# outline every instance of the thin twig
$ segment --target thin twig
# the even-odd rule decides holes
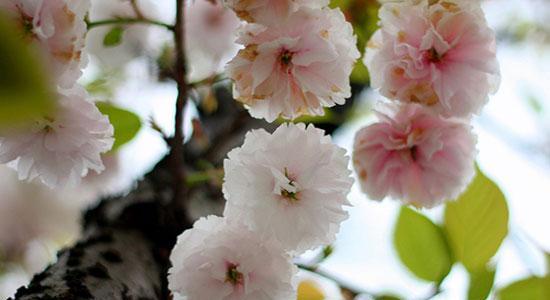
[[[353,297],[357,297],[359,295],[368,295],[376,299],[376,294],[365,291],[360,291],[344,283],[333,275],[327,272],[322,270],[316,266],[310,266],[302,264],[296,264],[298,268],[314,273],[332,281],[336,283],[340,288],[344,292],[349,295]]]
[[[162,27],[172,31],[173,31],[175,26],[158,21],[145,18],[116,18],[114,19],[109,19],[94,21],[87,21],[87,26],[88,30],[98,27],[102,26],[115,25],[121,25],[142,24],[153,25]]]
[[[135,14],[138,18],[142,19],[146,19],[139,6],[138,5],[136,0],[131,0],[130,3]]]
[[[193,82],[189,83],[189,87],[194,88],[199,87],[205,85],[213,85],[230,79],[222,74],[217,74],[198,81]]]

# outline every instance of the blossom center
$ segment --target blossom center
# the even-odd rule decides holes
[[[33,31],[34,28],[33,19],[32,17],[23,12],[23,10],[21,6],[17,5],[16,7],[19,12],[20,18],[20,24],[24,37],[34,37],[35,35]]]
[[[238,271],[238,265],[236,264],[229,263],[227,267],[226,276],[225,282],[229,282],[230,283],[234,286],[243,285],[244,283],[244,277],[242,273]]]
[[[412,160],[415,161],[417,160],[418,154],[418,147],[416,146],[412,146],[414,147],[411,147],[409,151],[410,151],[410,155]]]
[[[295,202],[299,200],[297,187],[295,182],[290,176],[287,168],[284,168],[284,175],[286,179],[286,187],[282,186],[280,191],[280,195],[288,201],[292,203],[293,202]]]
[[[283,66],[287,66],[291,63],[293,54],[291,51],[285,49],[285,50],[282,51],[280,55],[280,61]]]
[[[440,53],[433,47],[428,50],[427,50],[425,55],[427,60],[430,62],[435,63],[441,62],[441,61],[443,57],[445,55]]]

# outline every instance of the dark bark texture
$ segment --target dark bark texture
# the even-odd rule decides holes
[[[194,219],[211,213],[220,214],[224,203],[220,187],[211,183],[204,183],[185,190],[184,203],[174,203],[172,160],[165,158],[137,184],[134,190],[126,195],[103,200],[98,206],[85,214],[82,237],[73,247],[60,251],[57,261],[41,273],[36,275],[28,287],[18,289],[15,299],[121,299],[170,299],[166,278],[169,265],[169,255],[178,235],[191,226]],[[251,118],[245,110],[232,99],[230,91],[222,86],[215,91],[219,106],[216,112],[210,114],[200,111],[201,119],[196,124],[194,136],[185,146],[185,173],[189,174],[202,168],[200,162],[206,161],[219,168],[227,152],[242,143],[245,133],[252,128],[274,129],[277,125]],[[353,105],[352,98],[347,104],[334,110],[335,115],[345,116]],[[315,124],[331,133],[342,123]],[[358,95],[362,88],[354,86],[354,95]]]

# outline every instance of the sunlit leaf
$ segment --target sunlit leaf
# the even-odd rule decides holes
[[[470,273],[470,280],[468,292],[468,300],[482,300],[487,299],[488,296],[493,287],[495,274],[495,269],[490,267]]]
[[[119,26],[117,26],[112,28],[108,31],[104,37],[103,41],[103,45],[107,47],[114,47],[120,44],[122,41],[123,36],[124,32],[124,28]]]
[[[53,110],[55,106],[55,97],[46,75],[41,61],[38,60],[39,55],[23,39],[22,32],[15,27],[4,14],[0,13],[0,35],[2,40],[0,43],[0,129],[19,125],[23,125],[37,117],[44,116]]]
[[[305,281],[300,282],[297,292],[297,300],[323,300],[325,299],[325,295],[316,283],[312,281],[308,280],[303,280]]]
[[[550,287],[547,278],[535,277],[532,277],[515,282],[500,290],[498,294],[500,300],[545,300],[550,299]]]
[[[424,216],[407,207],[402,207],[400,214],[398,218],[394,234],[394,242],[398,255],[407,268],[418,277],[433,282],[441,282],[444,277],[448,274],[453,264],[453,260],[448,247],[447,242],[441,228]]]
[[[509,214],[505,198],[498,186],[478,170],[477,175],[466,191],[455,201],[448,203],[445,210],[445,229],[455,258],[462,263],[471,273],[484,268],[490,259],[494,256],[508,232],[508,220]]]
[[[129,111],[122,109],[111,104],[106,102],[98,102],[97,106],[102,113],[108,116],[110,121],[114,128],[114,135],[115,141],[113,147],[111,151],[115,151],[123,145],[132,140],[136,136],[139,131],[141,127],[141,121],[139,117],[133,113]]]

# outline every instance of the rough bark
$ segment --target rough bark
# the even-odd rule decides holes
[[[15,299],[152,299],[170,299],[166,278],[169,265],[169,255],[178,235],[184,230],[192,226],[192,221],[200,216],[212,213],[220,213],[224,203],[220,187],[207,183],[186,190],[184,197],[185,205],[173,205],[173,173],[171,169],[172,160],[165,158],[148,174],[139,182],[134,190],[127,195],[104,200],[95,208],[86,213],[82,238],[72,247],[61,251],[56,262],[41,273],[36,275],[28,287],[18,289]],[[241,144],[245,133],[252,128],[266,128],[271,131],[277,125],[251,118],[241,106],[236,104],[227,88],[222,87],[215,90],[219,105],[216,112],[208,115],[201,111],[200,132],[201,136],[194,136],[185,147],[185,163],[186,174],[199,168],[198,161],[205,160],[218,167],[229,150]],[[316,124],[330,134],[346,119],[342,117],[338,123]],[[334,114],[345,116],[353,106],[353,98],[345,105],[336,109]],[[362,87],[354,86],[354,95],[358,95]],[[191,221],[185,217],[190,215]]]
[[[86,214],[83,235],[80,241],[70,249],[63,250],[59,253],[57,262],[35,277],[27,288],[19,288],[15,299],[167,299],[168,295],[165,286],[165,281],[169,252],[174,243],[176,235],[191,225],[189,221],[177,217],[178,214],[169,208],[172,193],[169,182],[170,175],[163,161],[137,185],[136,189],[126,196],[105,200],[97,207]]]

